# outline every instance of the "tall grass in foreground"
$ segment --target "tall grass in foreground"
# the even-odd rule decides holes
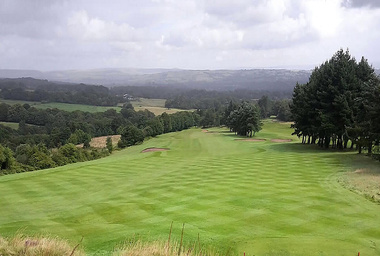
[[[12,238],[6,238],[0,237],[0,256],[17,256],[21,255],[26,256],[59,256],[63,255],[72,256],[79,256],[86,255],[78,248],[79,244],[75,246],[69,244],[67,241],[56,238],[46,237],[29,237],[18,234]]]
[[[173,242],[169,244],[165,241],[143,242],[141,240],[125,245],[121,248],[114,251],[114,256],[152,256],[150,255],[159,256],[205,256],[215,256],[222,255],[207,248],[207,249],[197,247],[197,242],[192,246],[181,246],[181,244],[177,242]]]
[[[222,255],[209,248],[204,248],[201,244],[200,239],[198,233],[198,240],[192,244],[185,246],[183,240],[185,224],[184,223],[182,227],[181,238],[179,243],[171,240],[173,224],[172,222],[170,229],[168,241],[163,241],[143,242],[140,240],[133,240],[124,244],[121,248],[114,250],[114,256],[148,256],[152,255],[157,256],[207,256],[215,256]],[[227,254],[224,253],[223,255],[229,255],[228,251]]]

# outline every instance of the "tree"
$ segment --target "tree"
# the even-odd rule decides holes
[[[258,105],[260,110],[260,113],[262,118],[266,118],[270,116],[270,110],[272,107],[272,102],[267,95],[263,95],[258,101]]]
[[[142,131],[135,126],[133,125],[129,125],[122,128],[121,129],[121,138],[118,144],[119,147],[122,148],[127,147],[140,143],[142,143],[144,139],[144,135]]]
[[[340,149],[346,148],[350,139],[352,145],[357,144],[360,153],[364,144],[370,152],[377,137],[372,131],[371,118],[369,114],[371,107],[371,102],[377,101],[371,96],[375,94],[375,88],[379,81],[375,74],[373,69],[363,57],[358,64],[350,55],[348,50],[344,51],[341,49],[332,56],[332,58],[313,70],[308,83],[301,85],[297,84],[294,90],[291,107],[291,111],[294,121],[295,134],[303,137],[302,142],[305,143],[314,143],[318,140],[318,144],[322,147],[327,148],[331,146]]]
[[[112,153],[113,149],[112,139],[111,137],[107,137],[106,142],[106,148],[108,149],[109,153]]]
[[[164,130],[163,133],[167,133],[172,131],[172,123],[170,115],[169,115],[165,112],[161,114],[161,118],[160,118],[162,122]]]
[[[0,170],[10,170],[13,166],[15,161],[12,151],[7,147],[3,147],[1,144],[0,147]]]
[[[236,110],[231,111],[227,119],[227,126],[233,131],[239,135],[252,137],[255,133],[261,130],[261,126],[259,110],[253,105],[246,102],[242,102]]]

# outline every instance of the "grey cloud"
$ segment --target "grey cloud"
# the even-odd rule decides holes
[[[359,8],[364,7],[376,8],[380,8],[380,1],[378,0],[345,0],[347,1],[343,2],[343,5],[347,7]]]
[[[4,0],[0,2],[0,33],[2,36],[7,35],[15,35],[28,38],[45,38],[54,36],[55,30],[63,21],[62,14],[64,14],[63,1],[59,0],[55,0],[51,1],[43,0],[30,1],[24,0]]]

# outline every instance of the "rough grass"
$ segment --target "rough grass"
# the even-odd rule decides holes
[[[268,121],[255,138],[266,140],[259,142],[238,141],[234,135],[223,129],[212,129],[206,133],[196,129],[162,135],[98,160],[74,164],[52,169],[0,177],[0,234],[5,236],[13,234],[22,228],[26,228],[25,233],[49,233],[74,242],[84,237],[83,246],[87,253],[97,255],[110,255],[116,246],[126,240],[138,236],[141,241],[167,241],[169,224],[174,220],[172,238],[176,241],[180,240],[182,223],[187,224],[184,239],[189,244],[195,243],[199,235],[203,245],[216,248],[225,253],[231,251],[239,255],[293,255],[358,255],[380,255],[380,205],[340,185],[337,180],[344,173],[366,168],[379,163],[350,151],[341,152],[322,150],[315,146],[301,145],[296,138],[290,135],[291,131],[288,124]],[[171,148],[165,151],[140,154],[144,148]],[[294,139],[288,143],[272,143],[271,139]]]
[[[351,167],[350,171],[344,172],[339,175],[339,181],[341,184],[349,189],[358,193],[373,201],[380,203],[380,165],[374,161],[363,165],[363,161],[368,160],[366,156],[360,155],[355,155],[346,160],[351,163]]]
[[[116,256],[170,256],[215,256],[222,255],[208,248],[202,248],[202,246],[195,242],[194,244],[186,246],[181,246],[180,242],[174,242],[169,243],[165,241],[161,241],[145,242],[139,240],[139,241],[128,243],[120,248],[116,249],[113,255]]]
[[[0,237],[0,255],[5,256],[59,256],[63,255],[72,256],[77,256],[84,255],[83,251],[79,248],[79,244],[77,245],[71,245],[66,241],[60,239],[48,237],[33,237],[23,236],[19,234],[11,238]]]
[[[195,111],[193,110],[186,110],[171,108],[165,108],[165,99],[151,99],[141,98],[139,99],[134,101],[130,101],[136,111],[143,110],[148,110],[155,114],[156,116],[161,114],[165,112],[168,114],[172,114],[181,111]]]

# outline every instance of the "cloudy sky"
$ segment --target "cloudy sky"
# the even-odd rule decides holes
[[[0,0],[0,69],[33,69],[45,71],[50,70],[108,68],[163,68],[208,69],[273,68],[308,69],[313,68],[332,56],[340,48],[349,48],[351,54],[358,59],[365,56],[374,67],[380,68],[380,1],[374,0],[172,0]]]

